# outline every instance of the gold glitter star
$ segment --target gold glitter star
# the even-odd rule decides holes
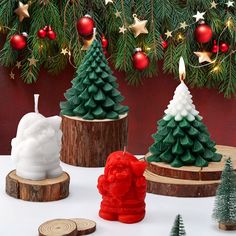
[[[10,79],[13,79],[14,81],[15,77],[15,74],[11,71],[10,75]]]
[[[109,4],[107,3],[112,3],[113,5],[113,0],[105,0],[105,5]]]
[[[32,56],[32,58],[30,58],[26,59],[30,62],[29,66],[34,65],[32,66],[36,66],[36,63],[39,61]]]
[[[211,53],[209,52],[194,52],[194,53],[199,59],[199,63],[207,62],[211,63],[215,61],[212,61],[210,57],[211,55]]]
[[[219,3],[217,3],[214,1],[211,2],[211,7],[212,9],[216,9],[218,4]]]
[[[167,32],[165,34],[167,38],[172,37],[172,31],[167,30]]]
[[[192,17],[196,18],[196,22],[198,22],[200,20],[204,20],[204,14],[207,12],[201,12],[197,11],[197,14]]]
[[[180,28],[185,30],[188,26],[185,21],[181,23],[180,24]]]
[[[20,23],[21,22],[25,19],[23,18],[29,18],[30,16],[28,11],[29,5],[30,4],[23,4],[23,3],[19,1],[19,5],[18,7],[14,12],[18,15],[19,19]]]
[[[21,61],[17,61],[16,63],[16,67],[19,69],[21,66]]]
[[[121,12],[117,10],[115,13],[116,18],[121,17]]]
[[[121,27],[119,27],[119,33],[123,33],[124,34],[127,29],[126,29],[124,25]]]
[[[68,54],[68,49],[66,48],[62,48],[61,53],[61,54],[65,55]]]

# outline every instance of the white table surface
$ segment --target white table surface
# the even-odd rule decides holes
[[[214,202],[214,197],[204,198],[180,198],[161,196],[151,194],[147,194],[146,199],[146,215],[143,221],[135,224],[124,224],[117,222],[112,222],[101,219],[98,215],[101,197],[96,188],[98,176],[103,173],[103,168],[84,168],[72,166],[62,163],[63,170],[68,172],[71,178],[70,189],[70,194],[68,198],[58,201],[44,203],[30,202],[16,199],[9,196],[5,193],[5,176],[15,167],[8,156],[0,156],[0,164],[1,168],[0,175],[0,181],[1,185],[0,194],[0,236],[38,236],[37,229],[40,224],[48,220],[58,218],[87,218],[96,221],[97,225],[97,230],[91,235],[104,236],[137,236],[141,235],[156,236],[169,236],[176,215],[180,213],[183,218],[187,236],[211,236],[236,235],[236,231],[229,232],[219,230],[216,223],[212,220],[211,216]]]

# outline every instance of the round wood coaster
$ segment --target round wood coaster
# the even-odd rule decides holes
[[[62,116],[62,123],[61,128],[63,132],[62,143],[61,155],[60,157],[62,161],[68,164],[76,166],[89,167],[104,167],[108,156],[110,153],[119,150],[123,150],[124,146],[127,146],[128,117],[127,112],[125,115],[121,115],[119,119],[113,120],[106,119],[102,120],[85,120],[81,118],[77,117],[66,116]]]
[[[30,180],[22,178],[16,175],[16,170],[12,170],[6,177],[6,193],[12,197],[28,201],[42,202],[59,200],[66,198],[69,194],[69,185],[70,179],[69,175],[65,172],[60,176],[56,178],[37,181]]]
[[[231,157],[235,171],[236,169],[236,148],[225,146],[216,146],[217,150],[217,152],[221,153],[223,156],[221,162],[210,162],[208,166],[208,167],[185,166],[178,168],[172,167],[168,164],[161,162],[147,162],[147,170],[157,175],[174,178],[180,179],[197,180],[218,180],[221,178],[221,174],[224,167],[225,161],[229,158],[227,157]],[[149,153],[145,156],[145,160],[152,154],[150,153]]]
[[[65,219],[54,219],[56,220],[51,220],[44,223],[40,225],[38,229],[39,235],[40,236],[77,236],[77,227],[75,222],[71,220]]]
[[[145,176],[147,180],[147,192],[163,195],[171,196],[184,197],[203,197],[214,196],[216,192],[218,185],[220,182],[221,174],[223,170],[225,164],[225,160],[229,157],[231,157],[235,170],[236,168],[236,148],[232,147],[224,146],[216,146],[218,152],[223,155],[221,162],[213,162],[209,163],[208,167],[204,167],[186,166],[178,168],[171,167],[171,166],[165,163],[148,163],[147,169],[145,173]],[[151,154],[146,154],[145,159],[150,155]]]
[[[93,233],[96,229],[96,222],[95,222],[91,220],[80,218],[72,218],[74,219],[69,219],[75,222],[77,226],[77,234],[78,236],[81,235],[85,235]]]

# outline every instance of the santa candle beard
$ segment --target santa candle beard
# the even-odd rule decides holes
[[[61,141],[62,133],[60,129],[61,118],[58,116],[49,117],[47,118],[40,114],[35,112],[31,112],[23,116],[18,126],[17,133],[16,137],[12,141],[12,150],[11,155],[16,165],[16,174],[23,178],[34,180],[40,180],[48,178],[54,178],[59,176],[62,174],[62,170],[60,166],[59,153],[60,153]]]

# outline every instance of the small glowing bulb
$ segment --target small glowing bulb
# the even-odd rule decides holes
[[[226,26],[229,27],[232,25],[232,22],[229,18],[226,23]]]
[[[177,38],[179,39],[177,40],[183,40],[184,38],[182,34],[178,34]]]
[[[214,72],[220,71],[218,70],[220,69],[219,66],[215,66],[212,70]]]
[[[146,47],[146,51],[150,51],[152,49],[150,47]]]

